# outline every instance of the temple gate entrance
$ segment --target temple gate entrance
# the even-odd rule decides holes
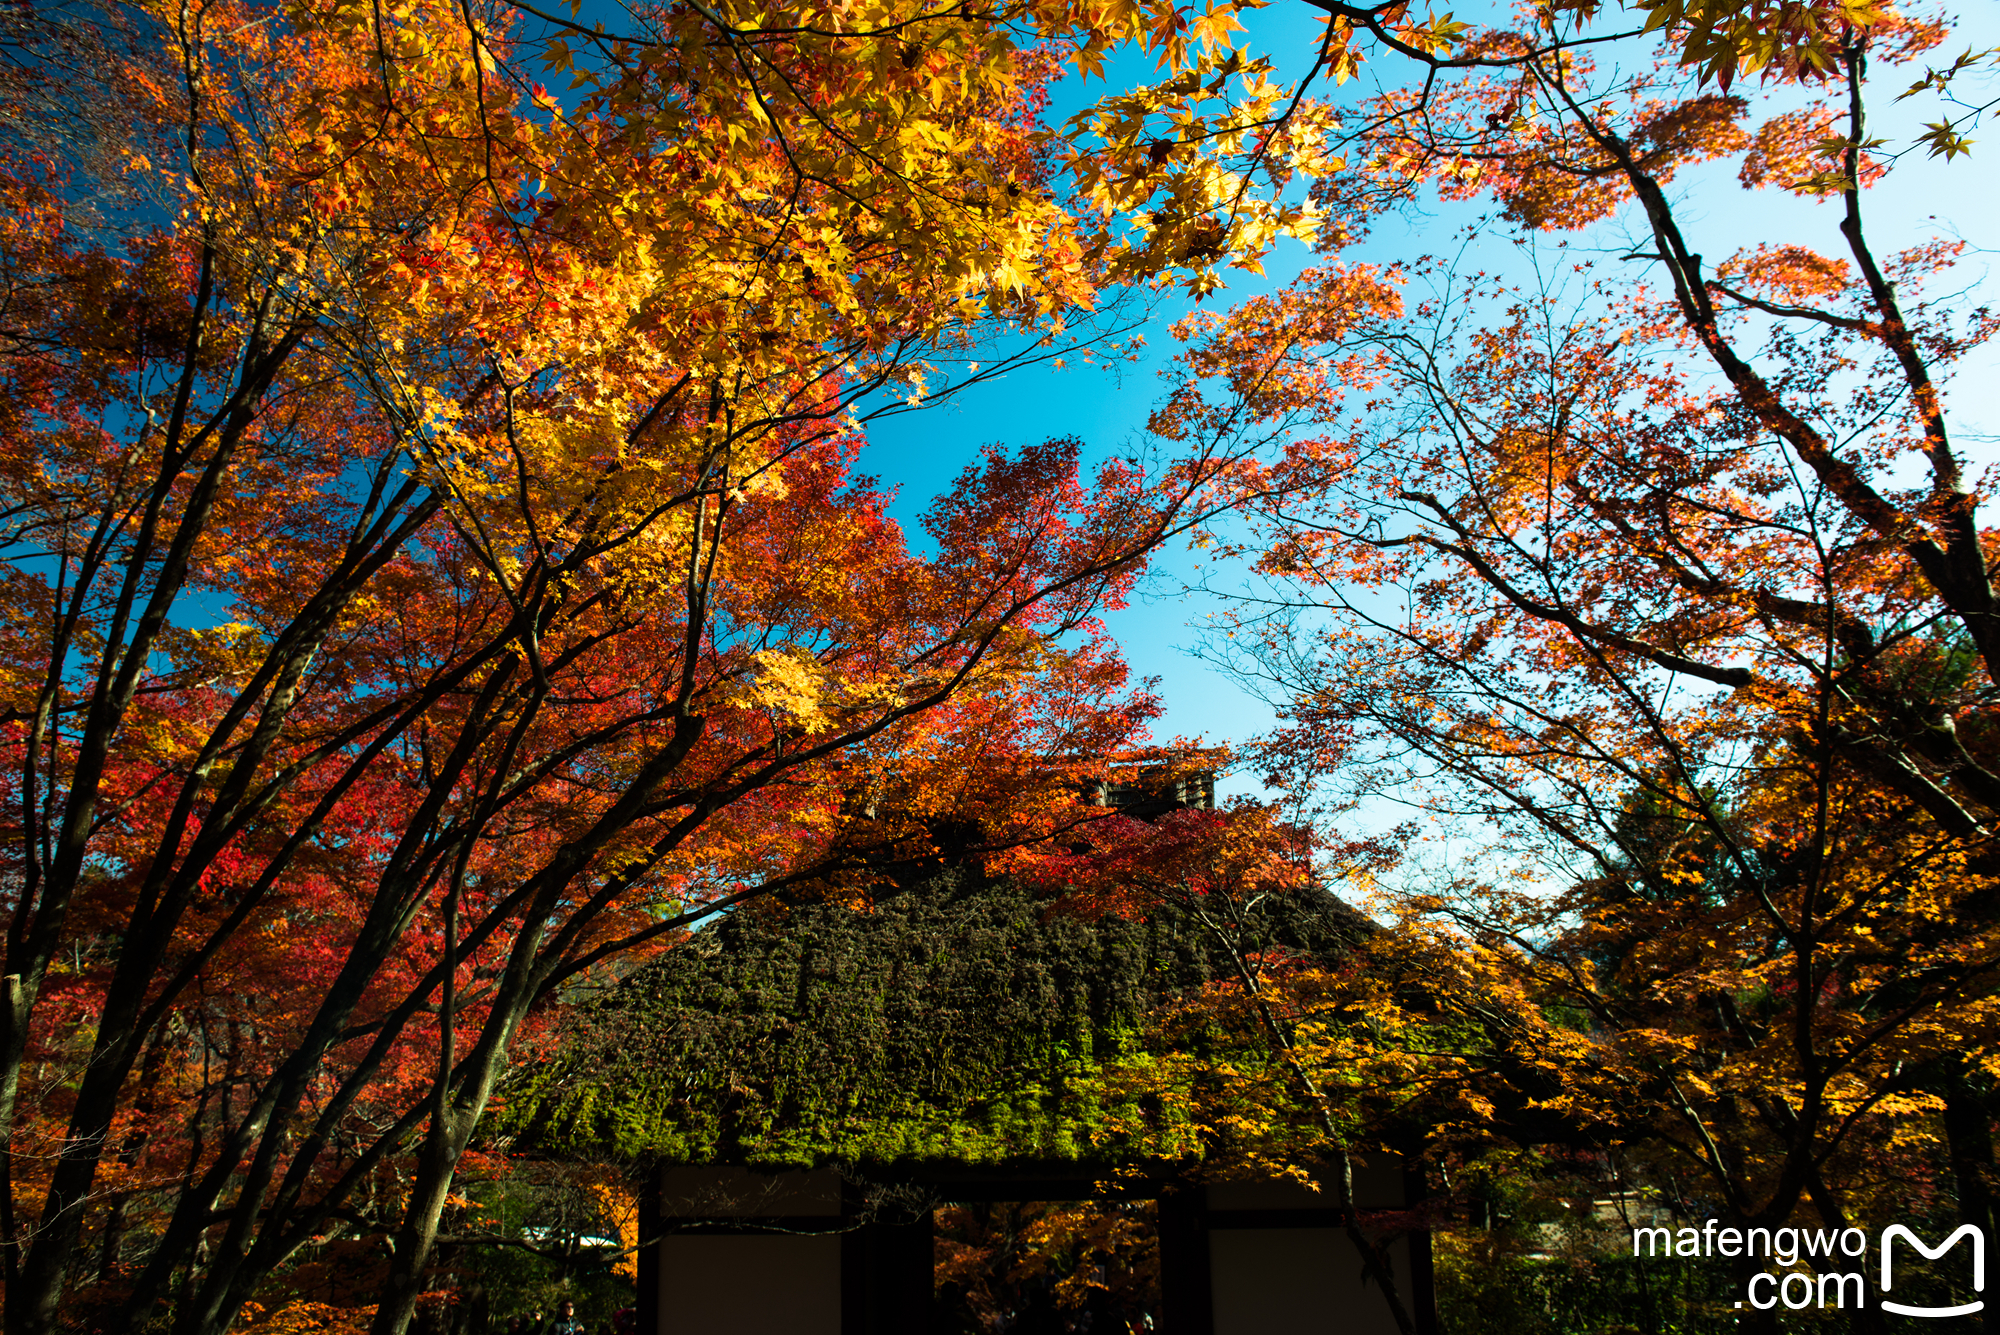
[[[833,1169],[764,1175],[734,1168],[682,1168],[664,1172],[650,1206],[648,1235],[662,1237],[640,1260],[641,1328],[648,1335],[937,1335],[935,1209],[948,1203],[1127,1199],[1157,1201],[1159,1303],[1143,1317],[1162,1335],[1395,1335],[1395,1325],[1381,1292],[1365,1278],[1341,1210],[1291,1180],[1243,1181],[1202,1185],[1163,1180],[1108,1184],[1086,1178],[994,1170],[920,1176],[893,1183],[851,1184]],[[1428,1233],[1411,1229],[1389,1246],[1401,1295],[1425,1335],[1434,1330]],[[1380,1164],[1356,1169],[1356,1205],[1363,1213],[1406,1209],[1412,1197],[1400,1167]]]

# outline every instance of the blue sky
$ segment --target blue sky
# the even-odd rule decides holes
[[[910,522],[988,442],[1019,444],[1076,434],[1095,457],[1129,453],[1162,389],[1159,373],[1175,348],[1167,327],[1190,307],[1185,301],[1166,301],[1151,319],[1147,360],[1113,373],[1074,363],[1060,370],[1045,366],[1014,372],[942,405],[874,424],[861,468],[900,488],[899,516]],[[1189,655],[1201,616],[1217,604],[1182,589],[1193,561],[1179,549],[1164,553],[1150,591],[1108,620],[1136,674],[1159,676],[1168,712],[1159,734],[1203,735],[1210,741],[1241,741],[1271,726],[1273,711],[1232,678]],[[2000,138],[1992,138],[1952,165],[1909,156],[1869,205],[1878,245],[1895,249],[1932,234],[1960,235],[1975,247],[1962,271],[1982,285],[2000,244],[1993,162],[2000,154]],[[1755,241],[1798,242],[1829,252],[1838,244],[1835,205],[1801,201],[1775,190],[1748,195],[1735,184],[1732,163],[1683,175],[1675,186],[1695,235],[1713,233],[1713,243],[1696,247],[1718,257]],[[1275,53],[1286,78],[1304,73],[1317,32],[1316,12],[1303,5],[1279,4],[1255,16],[1250,48]],[[1419,254],[1478,216],[1475,207],[1450,206],[1382,225],[1358,256],[1379,261]],[[1963,375],[1951,402],[1960,441],[1976,456],[1991,461],[2000,420],[1992,390],[2000,359],[1988,356],[1981,370]],[[1281,285],[1313,260],[1305,246],[1282,240],[1263,277],[1232,271],[1228,288],[1208,298],[1211,308]],[[1898,146],[1937,113],[1914,101],[1874,111],[1876,131]],[[1978,5],[1949,48],[1931,54],[1946,61],[1962,46],[2000,44],[2000,18],[1991,6]],[[1095,81],[1058,88],[1055,113],[1063,117],[1108,86]],[[1108,69],[1109,85],[1151,77],[1145,61]],[[1236,775],[1223,783],[1224,793],[1259,791],[1250,775]],[[1613,235],[1628,225],[1606,224]]]

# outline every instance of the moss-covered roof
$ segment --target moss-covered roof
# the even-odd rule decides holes
[[[509,1096],[497,1127],[516,1147],[544,1154],[614,1161],[761,1165],[1056,1162],[1106,1165],[1130,1160],[1130,1129],[1144,1121],[1154,1155],[1175,1142],[1129,1077],[1152,1059],[1145,1038],[1147,1016],[1160,1004],[1226,974],[1227,958],[1195,923],[1168,911],[1142,922],[1065,916],[1022,886],[953,873],[880,900],[869,913],[831,905],[748,907],[688,939],[591,1007],[565,1050]],[[1317,893],[1266,899],[1251,921],[1247,945],[1285,945],[1323,957],[1339,953],[1363,926],[1352,911]]]

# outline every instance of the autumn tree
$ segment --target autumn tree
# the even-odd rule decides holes
[[[45,1332],[86,1308],[129,1330],[164,1312],[182,1333],[226,1330],[266,1277],[339,1236],[389,1239],[390,1277],[374,1329],[405,1328],[458,1166],[501,1075],[574,984],[741,898],[867,866],[972,815],[1025,841],[1072,792],[1048,757],[1102,756],[1136,736],[1151,711],[1098,628],[1156,545],[1206,512],[1232,462],[1219,454],[1083,474],[1076,441],[985,454],[927,514],[911,545],[856,462],[870,415],[919,407],[1008,362],[1116,340],[1121,287],[1176,276],[1206,291],[1215,265],[1309,224],[1311,209],[1258,195],[1289,159],[1233,133],[1276,105],[1266,65],[1228,51],[1226,8],[1191,24],[1172,7],[841,5],[634,6],[617,32],[525,6],[230,3],[54,5],[10,12],[0,165],[5,529],[6,1005],[0,1008],[0,1244],[9,1332]],[[1123,43],[1156,52],[1171,78],[1050,137],[1038,117],[1058,68],[1092,68]]]
[[[1991,738],[2000,642],[1981,485],[1950,410],[1951,376],[1994,332],[1960,242],[1944,235],[1882,240],[1872,206],[1923,153],[1962,153],[1987,55],[1953,58],[1949,24],[1868,6],[1525,6],[1513,27],[1417,20],[1403,8],[1332,5],[1326,56],[1341,74],[1394,68],[1373,92],[1316,112],[1339,168],[1316,188],[1335,213],[1322,264],[1276,295],[1188,323],[1184,380],[1155,426],[1172,440],[1261,438],[1269,450],[1255,522],[1214,540],[1254,556],[1262,583],[1240,602],[1217,651],[1281,696],[1289,720],[1265,752],[1280,780],[1348,802],[1405,802],[1460,835],[1483,823],[1489,849],[1439,869],[1409,904],[1479,955],[1496,991],[1566,1016],[1582,1047],[1544,1025],[1545,1067],[1575,1117],[1650,1145],[1726,1219],[1774,1224],[1806,1204],[1829,1224],[1872,1220],[1895,1199],[1894,1164],[1948,1133],[1988,1144],[2000,945],[1993,905],[2000,766]],[[1381,212],[1420,199],[1489,210],[1438,255],[1383,266],[1342,257]],[[1737,186],[1810,200],[1823,235],[1758,236],[1755,212],[1725,202]],[[1954,99],[1923,133],[1887,138],[1873,120],[1901,96],[1935,97]],[[1976,1181],[1970,1142],[1952,1157]]]

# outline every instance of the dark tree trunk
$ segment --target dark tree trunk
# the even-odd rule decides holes
[[[1993,1182],[1994,1157],[1990,1114],[1986,1100],[1962,1078],[1952,1082],[1945,1095],[1944,1120],[1961,1221],[1978,1227],[1989,1244],[1996,1239]],[[1988,1335],[2000,1335],[2000,1304],[1989,1301],[1979,1318],[1981,1330]]]

